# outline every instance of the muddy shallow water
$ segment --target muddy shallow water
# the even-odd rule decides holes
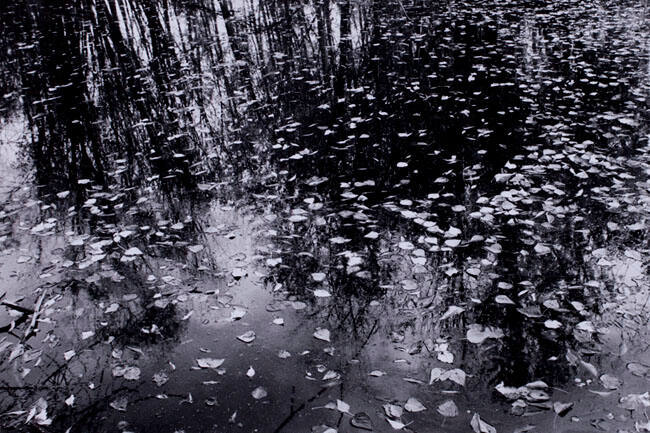
[[[0,430],[11,432],[362,432],[650,432],[650,296],[648,276],[650,43],[649,12],[642,2],[430,2],[154,1],[136,0],[57,2],[29,0],[0,6],[2,94],[0,105]]]

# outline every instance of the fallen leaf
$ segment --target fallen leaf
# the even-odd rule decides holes
[[[258,400],[267,397],[268,394],[264,387],[259,386],[252,391],[251,394],[253,398]]]
[[[251,330],[250,330],[239,336],[238,335],[237,339],[245,343],[250,343],[255,340],[256,336],[255,332]]]
[[[456,417],[459,412],[457,406],[453,400],[447,400],[441,404],[437,407],[437,411],[444,417]]]
[[[618,389],[621,386],[622,382],[616,377],[608,374],[604,374],[600,376],[600,380],[605,388],[610,390],[614,390]]]
[[[420,412],[426,410],[426,408],[420,401],[413,397],[410,397],[404,406],[404,409],[408,411],[413,413]]]
[[[468,328],[467,334],[467,338],[471,343],[478,344],[482,344],[485,340],[490,338],[497,339],[504,337],[504,334],[502,330],[498,328],[487,326],[487,327],[477,324],[470,324]]]
[[[478,413],[474,413],[472,418],[470,424],[472,428],[475,433],[497,433],[496,429],[485,421],[483,421]]]
[[[341,400],[337,399],[336,402],[336,409],[341,412],[344,413],[349,414],[350,406],[350,405],[345,402]]]
[[[312,334],[315,338],[323,341],[330,342],[330,332],[328,329],[322,328],[317,328],[317,330]]]
[[[394,420],[393,420],[389,418],[386,418],[386,420],[391,426],[394,430],[400,430],[402,429],[407,426],[400,421]]]
[[[560,402],[554,402],[553,405],[553,409],[556,414],[560,416],[564,416],[565,415],[573,408],[574,404],[571,402],[566,403]]]
[[[199,367],[204,368],[216,369],[218,368],[224,363],[225,359],[205,358],[200,358],[196,360]]]
[[[372,431],[373,429],[370,417],[364,412],[358,412],[350,419],[350,423],[353,427],[365,430]]]

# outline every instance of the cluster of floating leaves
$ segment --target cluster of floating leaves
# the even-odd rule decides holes
[[[244,384],[247,404],[270,407],[287,397],[272,387],[266,367],[255,359],[258,349],[292,367],[308,365],[305,377],[295,372],[299,384],[319,383],[319,394],[302,407],[322,421],[335,412],[339,424],[314,426],[313,431],[334,433],[344,420],[361,430],[415,430],[458,422],[478,433],[494,433],[501,420],[478,404],[495,393],[513,416],[569,415],[575,406],[558,387],[575,387],[603,400],[615,394],[618,407],[628,412],[591,423],[632,422],[638,431],[650,430],[642,415],[650,399],[627,382],[647,387],[649,358],[629,359],[626,337],[612,338],[616,329],[631,329],[630,341],[644,341],[644,272],[650,147],[643,110],[648,96],[647,26],[637,16],[643,8],[562,1],[528,10],[512,3],[471,2],[422,9],[415,1],[377,6],[374,25],[339,38],[338,55],[330,57],[303,46],[304,63],[280,51],[261,54],[263,65],[248,65],[260,52],[247,52],[228,26],[232,66],[214,44],[195,39],[184,14],[175,17],[181,35],[168,46],[155,46],[157,10],[144,6],[151,46],[138,46],[145,34],[129,35],[137,53],[159,52],[146,79],[133,64],[122,65],[138,96],[104,108],[111,129],[87,135],[106,137],[106,153],[77,164],[60,163],[70,183],[49,194],[24,186],[5,198],[1,241],[16,263],[38,273],[2,301],[10,319],[0,340],[0,355],[18,393],[3,415],[12,427],[30,424],[44,427],[67,422],[67,411],[103,398],[115,413],[128,415],[140,401],[139,386],[153,385],[152,399],[218,408],[223,396],[194,399],[231,378]],[[370,391],[393,392],[370,411],[357,395],[315,398],[352,382],[356,365]],[[272,299],[265,307],[269,320],[258,309],[232,301],[239,291],[262,280]],[[53,101],[41,95],[26,111],[37,122],[70,87],[67,82],[52,86]],[[210,56],[223,56],[214,69],[229,71],[208,84],[202,70],[183,81],[184,69],[207,62]],[[192,339],[215,322],[231,337],[200,348],[179,338]],[[172,362],[167,344],[193,347],[192,359]],[[42,370],[75,386],[35,386]],[[352,2],[309,5],[314,12],[329,4],[344,23]],[[49,162],[34,156],[38,182],[47,183]],[[41,132],[37,145],[54,147],[57,128]],[[310,341],[299,340],[288,325],[296,317]],[[227,104],[211,107],[214,86],[225,92]],[[244,225],[256,234],[245,252],[231,250],[246,240]],[[230,412],[226,423],[248,426],[239,409]],[[202,386],[179,391],[178,383],[200,376]],[[105,91],[116,77],[107,76],[87,93]],[[137,7],[126,7],[125,20],[141,21]],[[227,123],[221,147],[212,124]],[[78,176],[89,163],[101,180]],[[82,372],[94,359],[100,360],[94,377]],[[608,366],[608,356],[622,357],[625,368]],[[280,336],[274,344],[263,340],[269,330]],[[245,18],[228,23],[244,33]],[[185,45],[207,50],[197,59]],[[152,148],[131,149],[132,142],[152,143]],[[260,45],[290,37],[281,33]],[[112,68],[107,64],[95,72],[99,76]],[[632,268],[633,279],[619,269]],[[163,65],[183,65],[165,72]]]

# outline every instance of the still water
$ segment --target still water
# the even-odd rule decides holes
[[[650,11],[642,1],[594,1],[268,0],[24,0],[0,4],[0,361],[0,430],[10,432],[470,432],[650,432],[650,295],[648,275],[650,212]]]

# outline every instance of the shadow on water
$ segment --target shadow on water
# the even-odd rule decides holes
[[[0,4],[1,57],[1,260],[0,424],[9,431],[149,431],[162,425],[170,431],[327,431],[328,426],[356,432],[372,423],[374,431],[468,431],[492,431],[479,425],[474,412],[501,431],[556,431],[645,429],[649,364],[647,258],[649,47],[648,11],[642,2],[506,2],[177,0],[55,1],[25,0]]]

